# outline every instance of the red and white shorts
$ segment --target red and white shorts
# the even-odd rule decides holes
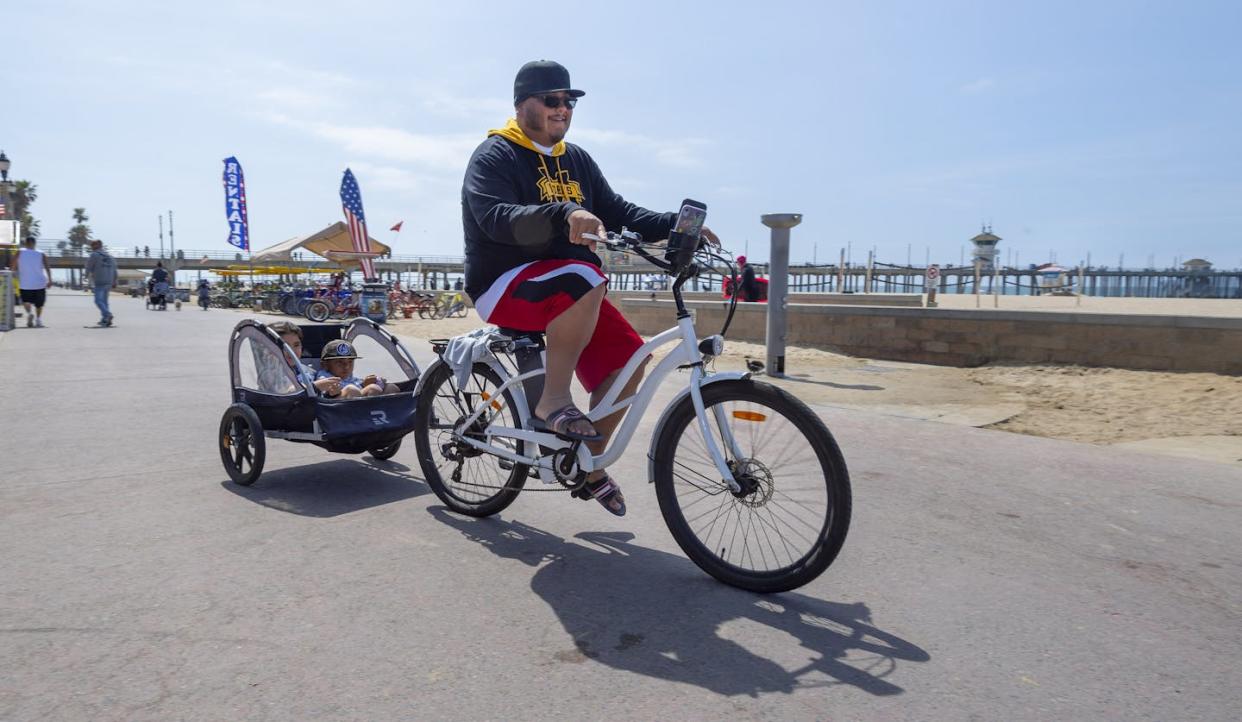
[[[584,261],[556,259],[528,263],[511,269],[499,277],[475,302],[476,309],[484,321],[502,327],[526,331],[545,331],[548,324],[585,295],[607,280],[598,266]],[[594,391],[610,374],[624,366],[643,341],[624,317],[608,300],[603,299],[593,335],[581,355],[576,370],[577,378],[588,391]]]

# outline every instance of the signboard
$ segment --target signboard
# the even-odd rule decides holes
[[[224,168],[223,177],[226,199],[226,216],[229,227],[228,243],[242,250],[249,251],[248,213],[246,203],[244,175],[240,165],[235,156],[224,159]]]
[[[15,220],[0,220],[0,245],[9,244],[17,244],[20,242],[19,235],[19,222]]]
[[[661,270],[646,260],[637,255],[618,251],[608,250],[601,245],[594,251],[601,259],[605,272],[648,273],[657,273]]]
[[[937,307],[936,297],[940,273],[940,269],[938,265],[930,265],[926,271],[926,276],[925,287],[927,295],[925,306],[929,308]]]

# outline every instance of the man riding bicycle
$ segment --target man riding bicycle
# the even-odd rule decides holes
[[[584,234],[604,238],[607,228],[629,227],[651,241],[666,238],[677,214],[653,212],[628,202],[612,190],[594,161],[581,147],[564,142],[577,100],[586,93],[571,87],[568,70],[554,61],[530,61],[518,71],[514,85],[515,116],[501,129],[492,130],[470,158],[462,189],[466,290],[484,321],[506,328],[545,333],[546,352],[545,387],[533,415],[545,428],[567,438],[584,441],[594,454],[601,454],[624,412],[591,423],[573,403],[569,385],[574,371],[590,395],[592,409],[602,400],[619,372],[643,341],[605,296],[606,283],[594,245]],[[625,514],[624,496],[605,470],[595,470],[587,479],[586,490],[613,514]],[[633,394],[643,374],[641,366],[620,394],[621,400]],[[704,226],[702,235],[715,244],[716,236]]]

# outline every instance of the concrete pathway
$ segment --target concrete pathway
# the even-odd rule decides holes
[[[229,399],[225,344],[239,314],[217,311],[146,312],[139,301],[117,298],[115,330],[84,330],[95,319],[89,296],[59,292],[50,297],[46,328],[0,334],[0,362],[8,372],[0,421],[0,549],[0,720],[871,719],[1235,719],[1242,704],[1242,468],[826,407],[818,408],[839,440],[853,475],[856,518],[845,550],[825,576],[797,592],[762,597],[721,586],[684,559],[662,523],[640,448],[616,469],[632,506],[625,519],[557,494],[525,494],[504,515],[481,522],[448,515],[420,479],[412,447],[387,464],[272,440],[264,477],[251,489],[230,484],[217,456],[216,427]]]

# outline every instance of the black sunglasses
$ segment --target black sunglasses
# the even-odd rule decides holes
[[[560,108],[562,104],[572,110],[576,105],[579,99],[571,97],[564,98],[554,95],[539,96],[545,107],[552,109]]]

